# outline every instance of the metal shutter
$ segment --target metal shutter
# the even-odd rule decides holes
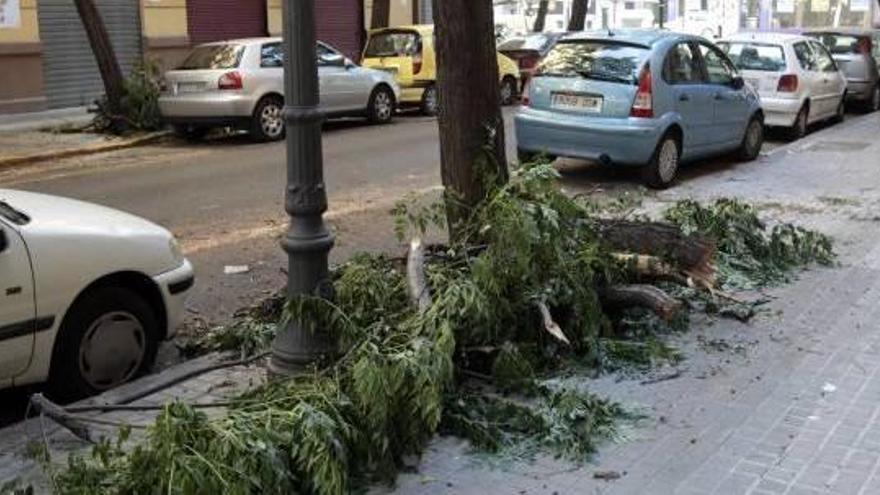
[[[38,0],[37,4],[40,34],[43,45],[44,89],[50,108],[90,105],[104,93],[102,80],[89,43],[74,4],[72,0]],[[128,75],[142,59],[140,7],[138,0],[96,0],[97,5],[109,34],[124,75]]]
[[[364,24],[363,5],[361,0],[318,0],[316,4],[316,13],[317,35],[318,39],[329,44],[342,52],[354,61],[358,61],[363,47],[364,37]]]
[[[201,43],[239,38],[267,36],[267,10],[266,0],[186,0],[189,36],[193,43]]]
[[[421,12],[419,22],[421,24],[433,24],[432,0],[421,0],[419,7]]]

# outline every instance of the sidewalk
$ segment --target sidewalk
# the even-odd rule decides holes
[[[437,438],[426,451],[417,473],[400,474],[396,488],[374,487],[373,493],[434,494],[734,494],[880,494],[880,287],[880,175],[877,171],[879,113],[827,129],[750,164],[729,164],[725,169],[689,167],[680,186],[647,199],[652,204],[688,197],[703,199],[724,195],[755,202],[775,218],[798,222],[834,236],[841,266],[809,271],[791,284],[767,292],[774,298],[765,314],[748,324],[693,315],[691,330],[672,341],[687,358],[679,366],[680,378],[649,384],[614,376],[591,380],[572,378],[592,391],[646,411],[650,419],[619,442],[603,445],[593,463],[579,466],[544,457],[532,463],[491,464],[483,457],[470,454],[466,444],[453,438]],[[186,381],[136,402],[156,404],[173,397],[202,402],[236,394],[237,387],[263,379],[263,370],[255,366],[216,371]],[[50,486],[37,465],[24,455],[29,441],[43,441],[39,420],[33,420],[0,430],[0,483],[18,476],[44,491]],[[339,234],[344,247],[358,246],[361,234],[376,240],[391,238],[390,225],[353,223]],[[64,454],[86,446],[49,420],[43,421],[56,461],[64,462]],[[97,415],[101,418],[145,424],[155,413],[116,412]],[[596,479],[598,471],[619,473],[620,479]]]
[[[0,133],[21,132],[37,131],[47,129],[53,129],[72,126],[84,126],[91,121],[92,115],[87,112],[87,107],[77,107],[49,110],[38,112],[10,114],[0,114]]]

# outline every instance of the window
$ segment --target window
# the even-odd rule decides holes
[[[730,85],[736,76],[736,70],[733,65],[721,51],[716,48],[704,43],[700,43],[700,49],[708,76],[709,83],[713,84]]]
[[[636,84],[643,61],[647,58],[649,51],[645,46],[622,42],[598,40],[564,40],[555,45],[549,53],[542,64],[541,71],[548,76],[565,77],[580,77],[584,78]]]
[[[855,54],[862,53],[862,47],[867,46],[870,42],[869,37],[830,33],[809,33],[808,35],[815,38],[819,41],[834,54]]]
[[[283,67],[283,54],[280,43],[271,43],[262,45],[261,50],[261,67],[266,68],[276,68]]]
[[[371,37],[365,50],[364,57],[403,57],[416,55],[421,52],[421,37],[418,33],[411,31],[386,31]]]
[[[199,46],[193,49],[178,69],[179,70],[220,69],[230,69],[238,67],[243,51],[244,46],[238,45],[213,44]]]
[[[804,70],[813,71],[818,70],[818,64],[812,51],[809,47],[806,42],[799,42],[794,44],[794,50],[799,63]]]
[[[548,14],[553,15],[559,15],[563,14],[564,7],[562,1],[557,1],[555,2],[551,2],[548,8]]]
[[[783,48],[779,45],[761,43],[745,42],[730,42],[718,44],[725,52],[736,67],[740,70],[779,72],[786,70],[786,61]]]
[[[667,83],[674,84],[686,84],[702,82],[702,78],[695,54],[690,43],[679,43],[669,51],[666,57],[663,69],[663,78]]]
[[[627,10],[634,10],[635,8],[635,2],[629,1],[625,2],[624,3],[624,9]]]
[[[818,42],[811,43],[818,65],[818,70],[821,72],[837,72],[837,67],[827,49]]]

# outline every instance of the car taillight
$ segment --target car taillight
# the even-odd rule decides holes
[[[652,78],[650,68],[647,64],[642,71],[639,78],[637,91],[630,114],[633,117],[650,118],[654,118],[652,94]]]
[[[412,65],[412,69],[413,75],[417,75],[421,71],[423,63],[422,54],[416,54],[413,58]]]
[[[777,92],[787,92],[792,93],[797,91],[798,87],[798,79],[797,75],[792,74],[788,74],[780,77],[777,88]]]
[[[857,45],[857,49],[858,53],[863,54],[867,54],[865,55],[871,54],[872,48],[872,43],[870,38],[860,38]]]
[[[524,57],[519,60],[519,65],[521,69],[530,69],[535,67],[538,63],[538,59],[534,57]]]
[[[238,90],[243,88],[243,82],[242,75],[237,71],[233,71],[221,75],[218,81],[218,88],[221,90]]]

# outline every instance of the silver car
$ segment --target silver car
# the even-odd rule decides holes
[[[861,104],[866,111],[880,111],[880,72],[878,72],[878,60],[880,60],[880,31],[874,30],[840,29],[830,29],[809,31],[804,33],[821,41],[828,49],[837,64],[846,75],[848,85],[847,90],[847,99]]]
[[[163,92],[159,99],[159,108],[164,118],[182,135],[188,138],[199,138],[213,127],[230,126],[247,130],[258,141],[278,140],[284,137],[283,104],[283,58],[281,38],[253,38],[210,43],[196,46],[178,68],[165,73]],[[400,93],[398,85],[390,73],[360,67],[326,44],[318,42],[317,53],[321,106],[327,117],[363,116],[373,123],[387,123],[393,118]]]

